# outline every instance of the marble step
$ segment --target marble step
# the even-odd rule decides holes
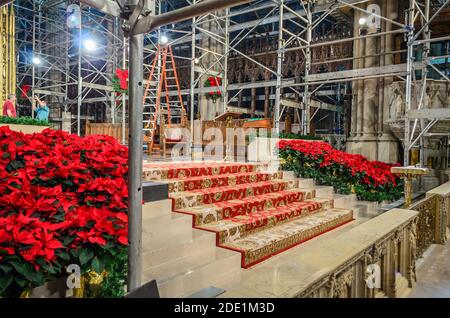
[[[352,210],[340,209],[334,208],[302,218],[293,220],[284,224],[249,235],[244,238],[223,244],[222,246],[232,250],[241,252],[242,256],[241,263],[243,268],[247,268],[256,264],[285,250],[343,225],[353,220],[353,215]]]
[[[276,192],[298,188],[298,180],[274,180],[270,181],[260,182],[233,186],[229,186],[185,192],[173,193],[169,195],[174,201],[173,210],[178,210],[188,208],[205,204],[209,204],[231,200],[238,199]]]
[[[298,180],[300,189],[301,188],[316,188],[315,184],[315,180],[314,179],[306,178],[299,178]]]
[[[319,185],[321,186],[315,186],[314,188],[316,191],[316,196],[319,197],[325,198],[334,196],[334,188],[331,186],[325,186]]]
[[[298,202],[303,200],[315,198],[315,194],[314,190],[308,189],[291,189],[293,190],[283,191],[249,197],[241,199],[225,201],[212,204],[196,206],[194,207],[177,210],[179,212],[192,215],[194,226],[199,226],[203,224],[206,224],[241,215],[245,215],[254,212],[265,210],[294,202]]]
[[[181,259],[190,255],[194,251],[205,251],[214,249],[216,244],[216,238],[215,234],[204,231],[192,229],[191,234],[182,234],[176,235],[168,239],[147,239],[144,232],[143,243],[142,268],[145,269]]]
[[[170,214],[151,219],[143,220],[142,225],[142,229],[145,234],[148,238],[161,239],[167,239],[175,235],[188,234],[192,231],[192,217],[178,213],[171,212]]]
[[[345,208],[352,209],[355,205],[357,202],[357,196],[354,194],[345,195],[337,194],[333,194],[332,198],[333,198],[335,205],[333,205],[337,208]]]
[[[313,188],[315,185],[315,180],[311,178],[299,178],[296,176],[294,171],[287,171],[283,170],[282,172],[281,170],[281,178],[284,180],[298,180],[299,182],[299,187],[306,188]]]
[[[321,212],[333,207],[333,200],[329,199],[322,199],[316,198],[310,200],[290,203],[290,204],[248,214],[225,219],[220,221],[202,225],[197,228],[213,232],[217,234],[217,244],[222,244],[244,238],[253,233],[275,227],[287,222]]]
[[[230,290],[236,286],[241,283],[243,275],[244,275],[243,271],[246,271],[240,267],[238,270],[232,271],[231,272],[224,275],[221,275],[215,279],[214,280],[211,284],[213,286],[217,288],[220,288],[226,291]]]
[[[358,209],[358,216],[361,217],[372,218],[377,216],[380,215],[379,204],[378,202],[364,201],[357,201],[354,206],[355,210]]]
[[[142,217],[143,221],[169,215],[170,217],[172,210],[172,201],[171,199],[168,199],[164,200],[156,201],[144,204],[142,208]]]
[[[218,248],[210,250],[205,250],[195,253],[194,251],[188,256],[181,259],[145,270],[142,275],[142,280],[145,282],[156,279],[158,283],[158,287],[161,297],[179,297],[191,294],[206,287],[213,285],[215,281],[226,275],[236,271],[240,268],[240,254],[229,250]]]

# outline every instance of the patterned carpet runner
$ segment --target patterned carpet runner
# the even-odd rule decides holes
[[[353,220],[352,210],[334,208],[333,199],[317,198],[314,189],[300,189],[298,180],[283,180],[281,172],[265,172],[266,166],[261,164],[245,163],[189,162],[177,163],[144,163],[144,177],[146,181],[155,180],[168,183],[173,212],[192,215],[192,224],[195,228],[215,233],[217,246],[240,252],[242,256],[242,267],[247,268],[290,248],[340,226]]]

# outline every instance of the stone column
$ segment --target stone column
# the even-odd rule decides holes
[[[365,156],[372,160],[378,160],[388,162],[397,162],[397,157],[398,151],[396,142],[383,121],[389,118],[389,88],[393,80],[392,78],[376,78],[353,82],[353,92],[351,128],[351,132],[347,147],[347,151],[351,153],[357,153]],[[386,36],[372,37],[355,41],[354,46],[354,69],[377,67],[394,64],[393,55],[383,53],[393,51],[394,43],[393,35],[384,35]],[[381,15],[396,20],[398,10],[396,2],[387,0],[371,1],[360,6],[365,9],[369,4],[378,4],[381,9]],[[359,19],[367,14],[358,11],[354,11],[354,35],[357,36],[360,30]],[[392,30],[392,24],[381,19],[381,32]]]
[[[202,120],[213,120],[218,114],[222,112],[222,104],[220,100],[218,100],[214,103],[211,99],[209,101],[206,97],[204,92],[199,95],[199,107]],[[223,44],[204,34],[200,42],[202,47],[219,54],[223,54],[225,49]],[[223,29],[218,26],[217,22],[213,21],[201,23],[201,27],[209,31],[214,34],[223,35]],[[213,74],[222,73],[223,71],[218,62],[212,69],[210,74],[205,75],[200,79],[199,86],[200,89],[204,88],[204,82]],[[217,60],[213,53],[209,53],[204,56],[200,62],[208,70]],[[225,15],[225,9],[220,11],[213,13],[219,17]]]

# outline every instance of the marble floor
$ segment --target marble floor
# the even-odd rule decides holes
[[[417,283],[412,290],[408,297],[413,298],[450,298],[450,241],[449,239],[445,245],[432,245],[426,253],[424,258],[419,261],[417,268]]]

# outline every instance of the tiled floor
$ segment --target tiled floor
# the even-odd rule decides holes
[[[413,298],[450,298],[450,241],[449,239],[445,245],[433,245],[427,252],[424,259],[421,260],[417,268],[417,283],[410,293],[408,297]]]

